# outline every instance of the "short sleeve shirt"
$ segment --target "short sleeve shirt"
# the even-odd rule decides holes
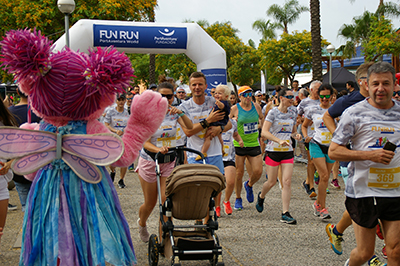
[[[298,114],[298,115],[303,116],[308,108],[312,107],[310,106],[319,105],[320,103],[321,102],[317,99],[318,100],[313,100],[310,98],[306,98],[301,101],[297,108]],[[312,137],[314,134],[314,129],[315,131],[314,124],[312,124],[312,125],[308,127],[307,132],[308,136]]]
[[[327,146],[329,146],[332,138],[332,134],[331,133],[326,126],[323,120],[323,116],[327,110],[328,109],[324,109],[318,105],[314,105],[307,109],[305,115],[306,118],[313,121],[315,132],[313,137],[313,141],[314,140],[320,144]]]
[[[207,118],[215,103],[215,99],[209,96],[205,96],[205,101],[203,104],[199,105],[194,102],[192,98],[182,103],[179,107],[186,114],[193,124],[199,123]],[[192,136],[187,138],[187,147],[200,151],[203,145],[206,132],[207,129],[203,129],[196,134]],[[207,155],[211,157],[213,156],[222,155],[222,150],[221,145],[218,138],[215,137],[211,140],[210,147],[208,150]],[[188,158],[192,158],[198,155],[188,152]]]
[[[336,130],[333,135],[332,141],[340,145],[345,145],[351,140],[353,150],[358,150],[365,151],[383,148],[386,142],[390,141],[398,147],[400,146],[400,105],[396,104],[389,109],[378,109],[369,104],[367,100],[363,100],[345,110],[343,114]],[[348,167],[349,179],[348,179],[345,192],[346,196],[353,198],[372,197],[400,197],[400,179],[399,175],[400,171],[400,149],[396,149],[394,157],[388,166],[368,160],[360,161],[351,161]]]
[[[123,112],[119,112],[115,109],[117,108],[109,108],[106,113],[104,120],[105,123],[107,123],[113,128],[117,130],[123,130],[127,125],[129,117],[129,115],[128,111],[124,109],[124,111]]]
[[[232,119],[230,119],[232,126],[232,128],[231,129],[227,131],[222,133],[222,137],[224,145],[223,150],[224,148],[224,153],[225,153],[223,157],[223,161],[235,161],[235,149],[233,143],[233,135],[236,131],[237,133],[237,124],[236,120]]]
[[[288,108],[286,113],[281,112],[278,108],[279,107],[275,107],[269,111],[265,120],[266,121],[271,122],[270,133],[278,138],[287,142],[291,145],[287,146],[282,146],[278,143],[271,140],[268,140],[265,150],[272,152],[280,152],[293,151],[291,143],[291,138],[290,138],[293,128],[296,123],[297,116],[296,112],[294,108]]]

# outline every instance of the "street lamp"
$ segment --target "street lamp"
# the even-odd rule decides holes
[[[326,48],[326,49],[329,54],[330,54],[329,67],[329,84],[332,85],[332,54],[335,50],[335,46],[331,44]]]
[[[69,14],[70,14],[74,11],[75,7],[75,1],[73,0],[58,0],[57,3],[58,8],[65,16],[65,28],[66,42],[66,46],[69,47]]]

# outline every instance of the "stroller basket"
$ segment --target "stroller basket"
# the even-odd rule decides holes
[[[172,213],[173,217],[182,220],[188,220],[203,219],[208,213],[210,195],[214,197],[225,188],[224,177],[216,166],[211,165],[191,164],[189,165],[181,165],[176,167],[166,181],[166,197],[173,195]]]

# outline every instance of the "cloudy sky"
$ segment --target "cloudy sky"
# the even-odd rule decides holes
[[[284,1],[270,0],[249,0],[245,1],[233,0],[201,0],[197,1],[189,0],[158,0],[158,7],[156,11],[156,22],[179,23],[185,20],[197,21],[205,19],[211,24],[217,21],[222,22],[230,21],[235,29],[239,30],[238,35],[246,45],[250,38],[258,45],[261,36],[252,28],[252,23],[258,19],[273,19],[267,17],[266,11],[271,4],[278,4],[282,6]],[[348,0],[336,0],[332,1],[326,0],[320,0],[321,26],[321,35],[336,47],[336,48],[345,43],[343,39],[337,36],[339,29],[343,24],[347,24],[352,22],[353,17],[361,15],[366,10],[374,12],[379,4],[379,0],[355,0],[353,4]],[[310,31],[310,16],[309,12],[303,12],[296,23],[288,26],[290,32],[297,30],[301,31],[306,30]],[[309,7],[309,0],[298,0],[301,5]],[[394,24],[395,27],[400,27],[400,21],[398,18]],[[276,33],[281,34],[280,30]],[[396,0],[391,1],[396,2]]]

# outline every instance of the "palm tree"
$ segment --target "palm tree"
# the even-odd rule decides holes
[[[312,49],[312,68],[313,80],[318,80],[322,81],[322,65],[321,44],[321,40],[320,17],[320,4],[319,0],[310,0],[310,5],[311,27]]]
[[[271,40],[276,38],[275,28],[281,28],[283,29],[281,25],[280,24],[271,22],[270,20],[266,21],[263,19],[258,19],[260,20],[256,20],[252,25],[252,28],[262,35],[262,37],[261,41]]]
[[[282,8],[281,6],[280,6],[276,4],[271,5],[268,9],[267,11],[267,15],[272,17],[282,26],[284,33],[288,33],[288,24],[292,24],[296,21],[297,21],[300,16],[301,13],[310,10],[305,6],[300,6],[297,0],[287,0]]]

